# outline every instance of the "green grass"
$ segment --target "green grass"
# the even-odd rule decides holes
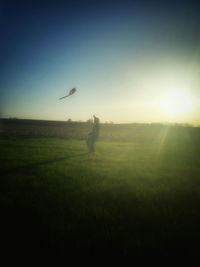
[[[2,229],[5,234],[5,247],[18,246],[19,239],[29,246],[35,246],[47,251],[68,255],[100,255],[137,255],[158,254],[167,255],[172,253],[179,254],[196,254],[199,248],[200,234],[199,228],[200,218],[200,170],[199,143],[174,141],[166,139],[161,142],[98,142],[96,146],[96,154],[88,156],[84,141],[78,140],[52,139],[10,139],[0,139],[1,153],[1,169],[2,177],[0,181],[1,195],[2,220],[4,224]]]

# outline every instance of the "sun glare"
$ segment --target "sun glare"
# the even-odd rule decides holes
[[[183,116],[189,114],[192,109],[194,105],[194,99],[191,93],[187,91],[182,91],[174,90],[165,94],[160,101],[160,104],[163,111],[168,115],[175,118]]]

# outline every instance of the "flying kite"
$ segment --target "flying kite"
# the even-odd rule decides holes
[[[72,88],[69,92],[68,95],[65,96],[58,99],[60,100],[69,96],[75,93],[76,92],[76,88]]]

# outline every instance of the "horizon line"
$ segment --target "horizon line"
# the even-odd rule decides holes
[[[180,125],[185,126],[200,127],[200,124],[196,123],[197,124],[186,122],[170,122],[166,121],[146,122],[120,122],[108,121],[104,121],[100,123],[103,124],[154,124],[171,125]],[[70,118],[65,120],[47,119],[26,118],[8,117],[0,117],[0,120],[25,120],[40,121],[44,121],[61,122],[73,122],[86,123],[92,119],[84,120],[74,120]]]

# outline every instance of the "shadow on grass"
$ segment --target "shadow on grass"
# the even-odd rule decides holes
[[[51,159],[35,162],[21,166],[18,166],[8,170],[8,171],[13,173],[20,172],[31,172],[37,170],[37,169],[39,166],[51,164],[67,160],[74,159],[79,157],[86,156],[89,154],[87,153],[78,153],[80,154],[59,157]]]

